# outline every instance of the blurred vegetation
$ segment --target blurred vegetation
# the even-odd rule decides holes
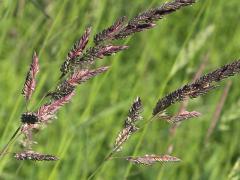
[[[58,119],[38,134],[36,140],[39,144],[35,149],[40,152],[55,154],[62,158],[57,163],[31,162],[24,162],[16,161],[10,153],[0,160],[0,179],[86,179],[93,171],[113,146],[114,140],[122,125],[132,101],[138,96],[142,98],[144,106],[144,117],[148,118],[158,98],[163,96],[190,81],[198,70],[208,53],[208,63],[203,72],[208,72],[240,57],[240,29],[239,25],[240,9],[239,0],[228,1],[224,0],[199,0],[195,5],[181,10],[158,22],[158,26],[154,29],[137,34],[124,42],[130,46],[129,50],[97,62],[97,65],[103,64],[110,65],[111,69],[107,74],[101,75],[82,85],[71,103],[63,108],[58,115]],[[21,91],[33,51],[39,52],[41,69],[36,92],[30,109],[36,109],[41,98],[45,92],[54,87],[60,74],[59,67],[74,42],[83,32],[86,26],[92,25],[94,33],[112,24],[114,20],[123,15],[131,17],[148,8],[157,6],[164,2],[163,0],[122,0],[118,1],[112,0],[61,0],[56,1],[50,0],[0,0],[0,140],[0,147],[3,147],[19,124],[21,113],[25,111],[25,106]],[[169,131],[170,125],[164,122],[156,121],[139,133],[135,134],[125,146],[122,152],[117,156],[152,154],[165,154],[170,143],[174,143],[173,155],[183,159],[181,163],[175,164],[155,165],[151,167],[135,166],[121,159],[113,160],[106,163],[96,175],[96,179],[220,179],[240,179],[239,172],[240,143],[240,111],[239,104],[240,98],[239,88],[240,76],[232,77],[232,85],[225,103],[218,123],[211,136],[208,144],[203,143],[217,105],[221,97],[226,81],[216,90],[203,97],[190,101],[188,109],[202,112],[202,117],[184,122],[178,129],[174,137],[169,137]],[[10,148],[11,153],[19,150],[19,141]],[[176,105],[169,110],[176,113],[180,105]]]

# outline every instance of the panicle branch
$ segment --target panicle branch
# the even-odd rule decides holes
[[[91,28],[89,28],[91,27],[87,28],[81,38],[76,42],[71,50],[68,54],[66,59],[62,65],[60,69],[60,70],[62,73],[61,77],[65,76],[69,71],[69,69],[71,61],[73,61],[77,58],[81,56],[83,51],[88,43],[90,34],[91,32]]]
[[[115,37],[123,27],[124,26],[127,19],[127,17],[125,16],[123,17],[122,17],[116,20],[113,25],[109,27],[106,29],[105,29],[101,32],[95,35],[94,39],[94,43],[97,45],[98,45],[103,42],[109,40],[113,40]]]
[[[68,83],[72,86],[77,86],[77,85],[87,81],[88,80],[102,73],[106,72],[109,68],[110,67],[102,67],[92,70],[83,70],[77,71],[70,76],[71,77],[67,79],[67,83]]]
[[[128,126],[123,128],[119,134],[118,135],[115,141],[114,150],[115,151],[120,151],[122,150],[122,146],[124,142],[125,143],[133,133],[137,131],[139,129],[134,125],[130,125]]]
[[[90,32],[90,28],[85,31],[85,33],[79,42],[76,43],[73,49],[69,52],[66,60],[63,64],[60,69],[62,73],[61,77],[65,76],[69,71],[73,71],[75,68],[80,69],[84,68],[94,63],[96,59],[101,59],[105,56],[109,56],[113,54],[128,48],[127,46],[120,46],[112,45],[111,41],[125,38],[137,32],[140,32],[144,30],[153,28],[156,24],[154,22],[162,18],[166,15],[174,12],[181,8],[195,3],[195,0],[174,0],[176,1],[169,2],[157,8],[149,10],[145,12],[139,14],[135,17],[127,22],[127,17],[122,17],[115,21],[113,25],[105,29],[99,33],[94,36],[94,40],[95,46],[87,49],[85,53],[82,53],[88,41],[89,36]]]
[[[198,79],[192,83],[186,85],[169,94],[158,101],[153,111],[153,116],[154,116],[162,112],[167,108],[173,104],[177,102],[183,101],[187,98],[195,98],[199,96],[203,95],[216,88],[217,86],[211,83],[216,82],[218,82],[228,77],[235,75],[235,74],[240,72],[240,59],[229,64],[223,66],[219,68],[214,71],[202,76]]]
[[[150,155],[146,155],[138,157],[129,157],[125,160],[127,160],[136,164],[147,165],[152,165],[157,162],[177,162],[182,161],[179,158],[168,155],[159,156],[159,155],[152,154]]]
[[[178,122],[193,118],[199,117],[202,114],[196,111],[189,112],[187,111],[183,111],[178,114],[179,115],[174,116],[168,115],[164,113],[160,114],[159,113],[159,117],[165,120],[170,123],[178,123]]]
[[[71,60],[76,58],[80,56],[82,53],[82,52],[85,48],[89,40],[89,37],[91,32],[91,28],[89,26],[85,31],[83,35],[74,45],[74,46],[70,52],[68,53],[67,60]]]
[[[128,140],[132,133],[136,132],[138,130],[138,126],[137,128],[136,123],[137,121],[142,119],[141,115],[140,114],[142,110],[142,103],[140,97],[137,97],[134,101],[132,105],[129,110],[128,116],[125,121],[124,123],[124,127],[118,135],[115,141],[114,150],[119,151],[122,149],[122,144],[126,142]]]
[[[156,25],[154,22],[158,20],[163,18],[167,15],[172,13],[182,8],[183,7],[191,5],[195,3],[195,0],[174,0],[176,1],[168,2],[157,8],[151,9],[144,12],[140,13],[136,16],[127,22],[127,17],[123,17],[118,19],[113,25],[106,29],[96,35],[95,34],[94,41],[96,45],[97,45],[106,41],[112,40],[121,39],[125,38],[137,32],[140,32],[155,27]]]
[[[142,102],[140,98],[141,97],[137,97],[133,103],[130,109],[129,110],[128,116],[126,120],[125,119],[125,123],[124,126],[127,127],[130,125],[134,125],[136,122],[137,121],[142,119],[141,113],[143,108],[142,106]]]
[[[191,5],[196,2],[194,1],[196,0],[176,0],[174,1],[165,3],[161,6],[153,9],[151,9],[139,14],[131,20],[129,24],[132,24],[149,23],[156,21],[163,18],[163,17],[176,11],[183,7]]]
[[[34,52],[31,65],[30,64],[30,68],[27,74],[23,89],[22,88],[22,93],[26,100],[27,101],[29,101],[36,87],[36,76],[39,71],[39,59],[36,53],[37,52]]]
[[[70,75],[67,79],[60,82],[56,89],[52,92],[48,92],[47,96],[51,96],[52,99],[57,100],[66,96],[73,92],[76,89],[77,85],[81,84],[102,73],[106,72],[109,68],[110,67],[104,66],[99,68],[90,70],[88,69],[81,70],[77,70]]]
[[[44,154],[32,151],[22,151],[24,152],[15,153],[14,157],[18,160],[26,160],[41,161],[54,161],[58,160],[58,157],[54,156],[55,155]]]
[[[74,63],[78,64],[85,63],[92,64],[95,60],[96,59],[103,59],[105,55],[106,56],[110,56],[120,51],[124,50],[128,48],[128,46],[124,46],[110,45],[102,45],[100,46],[92,47],[87,50],[85,54],[83,54],[83,56]]]
[[[145,30],[150,29],[156,26],[156,25],[154,22],[158,20],[163,18],[163,17],[176,11],[181,8],[192,4],[195,3],[195,0],[177,0],[170,2],[166,3],[161,6],[157,8],[151,9],[139,14],[128,22],[128,23],[125,27],[121,29],[121,31],[117,34],[115,36],[116,39],[120,39],[125,38],[137,32],[140,32]]]
[[[64,66],[66,71],[63,72],[65,72],[64,75],[71,71],[78,71],[84,69],[89,69],[89,67],[88,66],[93,64],[94,63],[96,59],[102,59],[106,56],[110,56],[116,53],[124,50],[128,48],[128,46],[122,46],[114,45],[108,44],[110,45],[100,45],[93,47],[88,48],[85,53],[81,54],[79,57],[67,62]],[[63,78],[63,75],[62,76]]]
[[[71,99],[74,95],[75,94],[74,91],[73,92],[57,100],[53,100],[52,102],[45,104],[38,109],[36,113],[39,120],[39,121],[43,122],[47,122],[47,121],[52,119],[55,118],[55,114],[64,104],[69,103]]]

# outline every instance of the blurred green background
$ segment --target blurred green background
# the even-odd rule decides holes
[[[70,104],[61,109],[56,120],[34,137],[38,143],[33,150],[58,155],[62,159],[55,162],[24,162],[16,161],[10,153],[0,160],[0,179],[86,179],[94,170],[113,146],[116,137],[121,128],[131,104],[136,96],[141,96],[144,106],[144,117],[149,118],[157,100],[161,97],[192,80],[198,70],[202,67],[204,74],[240,57],[240,29],[239,25],[240,11],[239,0],[224,1],[200,0],[194,5],[183,9],[158,22],[155,28],[135,35],[123,42],[131,46],[128,50],[106,58],[102,61],[98,61],[96,66],[111,65],[110,71],[91,80],[79,87],[76,95]],[[161,5],[164,0],[70,0],[45,0],[41,1],[33,0],[0,0],[0,140],[1,149],[19,125],[21,113],[25,111],[25,104],[21,92],[34,49],[39,53],[41,69],[38,78],[38,85],[30,106],[32,110],[36,109],[41,98],[45,92],[54,87],[60,74],[59,68],[73,44],[81,35],[86,27],[92,25],[94,34],[109,26],[119,17],[124,15],[131,17],[149,8]],[[110,160],[96,173],[95,179],[235,179],[239,179],[240,157],[240,95],[239,88],[240,76],[231,78],[232,84],[218,118],[215,114],[218,104],[222,101],[224,89],[227,85],[227,80],[221,83],[219,88],[213,92],[189,102],[187,110],[195,110],[203,113],[200,118],[189,120],[181,124],[177,129],[175,136],[169,134],[170,125],[160,120],[156,120],[143,130],[133,136],[125,145],[122,152],[115,155],[122,156],[152,154],[166,154],[169,145],[174,144],[172,155],[182,158],[182,162],[175,164],[159,164],[149,167],[133,165],[123,159]],[[218,120],[217,124],[206,144],[205,140],[209,127],[214,118]],[[10,152],[16,152],[20,150],[18,141],[10,147]],[[179,112],[180,103],[170,108],[170,112]],[[91,36],[90,45],[94,45]]]

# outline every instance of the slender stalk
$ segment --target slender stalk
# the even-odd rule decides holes
[[[4,146],[0,153],[0,157],[4,156],[4,155],[9,147],[14,141],[21,133],[19,134],[21,127],[21,125],[20,125],[13,134],[6,145]]]
[[[209,55],[208,53],[204,56],[203,61],[200,66],[199,69],[195,74],[192,80],[193,82],[197,80],[203,73],[204,69],[205,69],[207,64],[209,60]],[[174,124],[173,125],[169,130],[169,134],[170,138],[173,138],[175,135],[178,127],[180,126],[181,122]],[[180,113],[186,110],[187,107],[190,99],[191,98],[187,98],[186,100],[182,102],[180,106],[178,114],[179,113]],[[167,149],[168,154],[171,154],[174,148],[174,145],[172,144],[170,144]]]
[[[116,147],[108,154],[106,156],[103,160],[97,167],[93,172],[87,179],[89,180],[93,178],[96,174],[107,161],[112,158],[112,156],[122,144],[121,144]]]
[[[103,166],[108,160],[112,159],[112,157],[117,150],[121,147],[124,142],[120,143],[122,144],[117,144],[119,145],[115,147],[111,152],[107,154],[103,160],[97,167],[93,172],[88,178],[88,180],[92,179]],[[156,116],[152,116],[146,120],[142,125],[143,126],[139,128],[138,131],[144,129],[145,126],[152,122],[152,121],[155,117]],[[130,157],[132,156],[127,156]]]
[[[226,100],[229,93],[230,88],[232,84],[232,82],[233,81],[229,80],[226,86],[223,91],[222,95],[216,107],[215,111],[213,115],[212,120],[206,135],[205,139],[205,143],[206,145],[209,141],[209,139],[214,130],[215,129],[220,118],[221,113],[224,106],[224,104]]]

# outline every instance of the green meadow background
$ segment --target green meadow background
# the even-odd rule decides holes
[[[203,66],[203,73],[213,70],[222,65],[240,58],[240,7],[239,0],[199,0],[195,5],[187,7],[159,21],[155,28],[135,35],[120,42],[115,42],[129,45],[129,49],[97,62],[96,66],[105,65],[111,66],[109,71],[81,85],[71,103],[63,107],[58,114],[58,118],[37,134],[34,139],[39,143],[34,146],[34,150],[45,153],[54,154],[61,158],[56,162],[44,162],[18,161],[14,159],[12,153],[20,151],[20,138],[12,145],[7,155],[0,159],[0,179],[15,179],[19,180],[32,179],[87,179],[99,165],[107,153],[112,149],[116,136],[121,129],[131,103],[137,96],[141,96],[144,106],[144,119],[151,117],[151,112],[158,99],[186,83],[191,81],[198,70]],[[0,0],[0,148],[4,146],[19,125],[21,113],[25,112],[25,104],[21,91],[34,49],[39,54],[41,69],[38,78],[37,88],[29,107],[34,111],[39,105],[40,99],[48,90],[53,89],[60,74],[59,68],[73,44],[81,35],[87,26],[92,26],[93,31],[89,46],[93,45],[92,40],[94,34],[109,26],[119,17],[125,15],[130,18],[142,11],[162,4],[164,0],[46,0]],[[182,159],[181,163],[157,164],[151,167],[133,165],[121,158],[110,160],[101,167],[94,177],[99,180],[114,179],[191,179],[195,180],[200,179],[224,180],[229,179],[240,180],[240,94],[239,89],[240,75],[221,82],[219,88],[204,96],[190,101],[187,107],[188,111],[198,111],[202,113],[201,117],[186,121],[178,127],[175,136],[169,135],[170,124],[157,119],[134,135],[130,139],[124,146],[123,151],[115,155],[121,157],[132,155],[159,154],[166,154],[169,145],[174,144],[172,155]],[[228,83],[232,83],[228,92],[213,132],[206,143],[205,139],[210,125],[214,118],[219,105],[223,98],[224,89]],[[176,104],[170,108],[168,112],[177,113],[181,104]]]

